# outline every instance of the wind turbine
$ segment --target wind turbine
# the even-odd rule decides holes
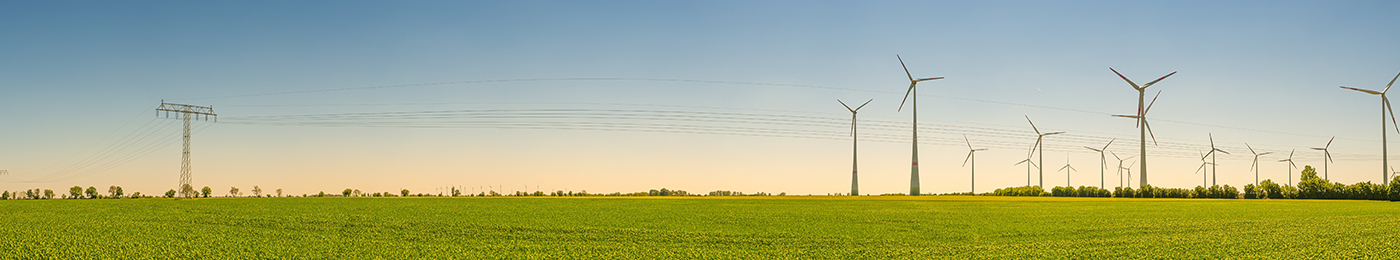
[[[967,142],[969,149],[969,153],[963,165],[963,166],[967,166],[969,160],[973,163],[971,170],[971,190],[975,195],[975,152],[987,150],[988,149],[975,149],[970,145],[970,141],[964,134],[965,142]]]
[[[1128,167],[1121,167],[1121,169],[1126,171],[1126,175],[1127,179],[1131,179],[1131,166],[1137,162],[1131,162]]]
[[[1202,160],[1202,165],[1195,171],[1197,172],[1201,172],[1203,176],[1203,187],[1204,187],[1208,184],[1207,182],[1206,175],[1210,174],[1207,171],[1206,165],[1213,165],[1213,163],[1205,161],[1206,154],[1202,153],[1200,154],[1202,155],[1201,162]]]
[[[1396,79],[1400,79],[1400,74],[1396,74],[1398,75],[1380,92],[1343,86],[1340,88],[1354,90],[1374,95],[1378,95],[1381,97],[1382,105],[1382,167],[1382,183],[1388,182],[1388,171],[1387,173],[1388,163],[1387,146],[1386,139],[1387,134],[1385,128],[1386,124],[1384,120],[1389,110],[1393,125],[1396,122],[1393,110],[1390,105],[1386,96],[1386,93],[1391,86],[1395,83]],[[1397,133],[1400,133],[1400,124],[1396,126]]]
[[[1124,169],[1128,169],[1123,167],[1123,163],[1127,160],[1132,158],[1134,156],[1130,156],[1126,158],[1122,158],[1118,157],[1115,153],[1110,152],[1111,155],[1115,156],[1116,159],[1119,160],[1118,169],[1118,174],[1120,182],[1119,188],[1120,186],[1120,188],[1124,186],[1124,179],[1122,178],[1123,174],[1122,174]]]
[[[1258,186],[1259,180],[1258,182],[1259,176],[1258,158],[1263,155],[1271,154],[1272,152],[1257,153],[1246,143],[1247,148],[1254,154],[1254,159],[1252,165],[1251,164],[1251,169],[1255,171],[1256,175],[1256,180],[1255,185]]]
[[[1039,165],[1044,165],[1043,160],[1043,145],[1042,141],[1043,137],[1051,135],[1060,134],[1065,132],[1057,132],[1043,133],[1039,132],[1027,115],[1026,118],[1038,136],[1035,145],[1032,149],[1032,153],[1034,153],[1036,149],[1040,149],[1041,151],[1039,158]],[[1044,187],[1043,172],[1043,168],[1038,167],[1040,175],[1039,176],[1039,183],[1042,188]]]
[[[1109,145],[1113,142],[1116,138],[1110,140],[1103,148],[1094,148],[1085,146],[1084,148],[1095,151],[1100,153],[1101,157],[1101,189],[1104,189],[1104,174],[1106,166],[1106,157],[1104,153]]]
[[[1288,159],[1280,160],[1278,161],[1281,162],[1287,162],[1288,164],[1288,175],[1289,183],[1288,185],[1292,186],[1292,169],[1296,167],[1296,164],[1293,162],[1292,157],[1296,149],[1295,150],[1291,150]]]
[[[849,108],[846,104],[838,99],[839,104],[840,103],[852,113],[852,117],[851,136],[853,140],[853,155],[851,187],[851,196],[859,196],[858,187],[857,162],[857,153],[856,116],[858,110],[872,101],[873,99],[869,100],[863,104],[854,109]]]
[[[1213,139],[1213,135],[1208,134],[1209,139],[1210,137],[1211,150],[1202,157],[1203,161],[1206,155],[1211,157],[1211,184],[1212,186],[1216,185],[1216,165],[1217,167],[1215,153],[1218,152],[1229,154],[1229,153],[1223,150],[1219,149],[1214,146]]]
[[[1138,112],[1136,116],[1126,116],[1116,115],[1116,116],[1132,118],[1138,119],[1138,127],[1140,130],[1140,139],[1141,143],[1139,161],[1143,162],[1140,166],[1141,185],[1148,185],[1147,180],[1148,176],[1147,171],[1146,140],[1150,131],[1150,127],[1147,122],[1146,115],[1151,106],[1149,102],[1144,110],[1144,104],[1145,90],[1152,85],[1176,73],[1175,71],[1155,80],[1141,86],[1140,87],[1110,67],[1111,72],[1112,71],[1123,79],[1139,92]],[[1155,134],[1153,137],[1154,145],[1156,145]],[[1154,104],[1157,97],[1154,97],[1153,102]]]
[[[1067,164],[1057,171],[1065,171],[1067,176],[1066,177],[1067,183],[1066,187],[1073,187],[1070,183],[1070,176],[1073,174],[1071,173],[1077,171],[1077,169],[1075,169],[1070,165],[1070,161],[1069,154],[1067,151],[1066,163]]]
[[[916,196],[920,195],[920,186],[918,166],[918,154],[917,121],[917,95],[915,86],[918,82],[941,79],[945,77],[939,77],[915,79],[909,72],[899,56],[897,56],[911,83],[901,104],[897,111],[901,111],[904,101],[908,101],[911,94],[913,94],[914,99],[911,105],[911,110],[913,110],[913,148],[910,185],[910,196]]]
[[[1327,144],[1327,145],[1322,148],[1310,148],[1314,150],[1319,150],[1323,151],[1325,156],[1324,161],[1324,180],[1330,180],[1328,177],[1328,162],[1332,160],[1329,149],[1331,144],[1335,137],[1332,137]]]
[[[1031,161],[1033,154],[1035,145],[1032,144],[1031,149],[1028,149],[1028,154],[1026,159],[1019,162],[1014,165],[1019,165],[1023,163],[1027,164],[1027,187],[1031,186],[1031,174],[1030,168],[1033,167],[1039,169],[1040,167]]]

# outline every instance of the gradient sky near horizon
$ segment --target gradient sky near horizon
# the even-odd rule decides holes
[[[632,192],[665,187],[699,193],[715,190],[801,194],[847,193],[850,183],[849,113],[836,100],[858,103],[874,99],[861,113],[860,172],[862,194],[908,192],[910,106],[897,111],[908,83],[896,54],[915,77],[948,77],[919,85],[920,153],[923,192],[966,192],[970,184],[963,134],[985,152],[977,153],[977,192],[1027,184],[1026,167],[1017,165],[1035,139],[1026,116],[1041,130],[1069,132],[1045,139],[1046,186],[1099,186],[1099,155],[1084,148],[1117,139],[1108,149],[1121,156],[1137,156],[1138,136],[1133,120],[1108,116],[1135,113],[1137,92],[1111,72],[1110,66],[1139,84],[1178,71],[1148,90],[1163,92],[1149,115],[1158,145],[1148,144],[1152,185],[1175,187],[1201,185],[1197,153],[1209,148],[1208,136],[1231,154],[1219,156],[1218,182],[1239,187],[1255,180],[1248,148],[1274,153],[1260,158],[1260,178],[1285,182],[1290,170],[1281,162],[1292,149],[1298,165],[1322,166],[1320,147],[1335,135],[1329,178],[1344,183],[1381,180],[1380,98],[1337,86],[1381,90],[1400,70],[1400,35],[1395,28],[1400,2],[1385,1],[1053,1],[894,2],[734,1],[657,2],[513,1],[249,1],[227,2],[145,1],[0,2],[0,170],[0,190],[121,185],[126,191],[158,194],[177,186],[180,168],[179,120],[155,116],[160,101],[213,106],[220,122],[197,123],[192,148],[194,184],[225,194],[229,187],[301,194],[340,190],[437,192],[436,187],[504,185],[505,190],[586,190],[590,192]],[[1117,186],[1117,161],[1110,157],[1107,186]],[[1058,171],[1067,160],[1079,171],[1068,175]]]

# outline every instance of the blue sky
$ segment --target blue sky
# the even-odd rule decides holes
[[[1157,140],[1177,143],[1152,164],[1154,184],[1177,187],[1199,185],[1198,160],[1185,158],[1211,134],[1235,155],[1221,158],[1220,182],[1238,186],[1254,181],[1244,145],[1277,153],[1304,148],[1295,157],[1301,164],[1320,165],[1320,154],[1307,150],[1335,135],[1333,179],[1342,182],[1379,181],[1378,98],[1336,88],[1341,85],[1380,90],[1400,69],[1400,36],[1392,27],[1400,4],[1381,1],[1355,2],[1041,2],[990,1],[974,2],[426,2],[93,2],[0,2],[0,118],[0,168],[12,172],[0,190],[116,185],[159,194],[178,180],[179,146],[153,141],[150,154],[133,153],[119,165],[49,182],[23,182],[59,173],[144,124],[174,124],[153,119],[153,107],[162,100],[214,107],[229,124],[213,124],[195,136],[196,186],[281,187],[298,194],[354,188],[370,191],[429,190],[441,185],[500,185],[598,191],[632,191],[666,187],[701,192],[717,189],[820,194],[844,191],[849,185],[850,142],[831,139],[591,130],[458,128],[443,129],[280,126],[235,123],[242,117],[273,115],[476,109],[546,109],[563,108],[722,111],[849,118],[834,100],[876,100],[861,113],[862,119],[908,122],[909,113],[895,111],[907,83],[894,55],[901,55],[915,77],[947,76],[920,87],[920,123],[956,126],[950,130],[923,134],[924,190],[934,192],[966,191],[968,169],[959,166],[966,148],[955,145],[963,131],[994,149],[978,155],[978,190],[1025,184],[1024,168],[1011,166],[1033,141],[1006,136],[1015,131],[1030,132],[1023,116],[1034,118],[1040,128],[1080,135],[1047,140],[1046,164],[1057,170],[1066,153],[1077,169],[1072,185],[1097,185],[1097,155],[1081,148],[1120,138],[1111,149],[1134,155],[1136,134],[1132,121],[1105,115],[1134,113],[1137,94],[1107,69],[1113,67],[1139,83],[1180,71],[1151,89],[1164,91],[1151,115]],[[909,143],[873,142],[861,145],[862,185],[867,194],[907,191]],[[674,79],[823,86],[837,89],[661,81],[566,80],[436,85],[236,97],[249,94],[464,81],[544,78]],[[1277,155],[1263,157],[1261,178],[1287,178]],[[1064,174],[1046,170],[1046,185],[1063,185]],[[804,130],[842,132],[841,126]],[[996,129],[978,133],[969,127]]]

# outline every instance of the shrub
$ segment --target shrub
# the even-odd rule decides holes
[[[1046,192],[1039,186],[1024,186],[1020,187],[1012,187],[997,189],[992,192],[991,195],[996,196],[1049,196],[1050,194]]]

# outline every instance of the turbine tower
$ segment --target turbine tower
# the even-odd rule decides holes
[[[1078,170],[1074,168],[1070,165],[1070,161],[1069,154],[1067,151],[1066,163],[1067,164],[1057,171],[1065,171],[1066,173],[1066,180],[1067,182],[1066,187],[1073,187],[1070,183],[1070,177],[1073,171],[1074,172]]]
[[[165,112],[165,116],[169,119],[170,113],[174,112],[177,118],[183,119],[184,126],[183,131],[183,144],[182,161],[179,192],[180,196],[187,198],[193,197],[195,192],[191,183],[190,144],[191,135],[190,128],[191,118],[201,117],[206,120],[212,116],[217,123],[217,116],[213,111],[212,107],[167,103],[163,101],[156,109],[158,117],[161,112]]]
[[[1291,175],[1293,168],[1296,168],[1296,164],[1293,162],[1292,157],[1296,149],[1292,150],[1291,149],[1288,159],[1280,160],[1278,161],[1281,162],[1287,162],[1288,170],[1288,178],[1289,186],[1292,186],[1293,182],[1292,181],[1292,175]]]
[[[1205,154],[1202,158],[1203,161],[1206,156],[1209,156],[1211,159],[1211,184],[1212,186],[1216,185],[1216,160],[1215,153],[1218,152],[1229,154],[1229,153],[1223,150],[1219,149],[1214,146],[1213,139],[1213,135],[1208,134],[1209,139],[1210,137],[1211,150]]]
[[[1027,115],[1026,118],[1031,125],[1033,129],[1038,135],[1036,142],[1032,149],[1032,153],[1034,153],[1036,149],[1040,149],[1039,165],[1044,165],[1043,160],[1043,152],[1044,154],[1042,139],[1046,136],[1065,133],[1063,132],[1057,132],[1043,133],[1039,132]],[[1043,168],[1039,167],[1039,183],[1040,187],[1044,188]]]
[[[1329,149],[1331,144],[1335,137],[1332,137],[1327,144],[1327,145],[1322,148],[1310,148],[1314,150],[1319,150],[1324,152],[1324,180],[1330,180],[1328,177],[1328,162],[1332,160]]]
[[[1122,75],[1115,70],[1111,68],[1109,69],[1123,79],[1139,92],[1138,105],[1138,112],[1136,116],[1122,116],[1126,117],[1138,119],[1138,127],[1140,130],[1140,142],[1141,142],[1139,159],[1140,163],[1140,174],[1141,178],[1140,185],[1148,185],[1148,180],[1146,148],[1146,140],[1150,131],[1150,127],[1147,122],[1146,115],[1152,104],[1148,103],[1145,109],[1144,104],[1145,90],[1152,85],[1176,73],[1175,71],[1155,80],[1141,86],[1140,87],[1133,82]],[[1155,134],[1153,137],[1154,145],[1156,145]],[[1155,104],[1156,97],[1152,100]]]
[[[943,79],[944,77],[923,78],[917,79],[913,78],[902,61],[902,57],[897,56],[908,77],[910,84],[903,101],[897,111],[901,111],[905,101],[909,101],[909,96],[913,93],[914,99],[911,105],[911,110],[913,110],[913,148],[911,169],[910,190],[910,196],[916,196],[920,195],[920,186],[918,166],[918,154],[917,121],[917,95],[915,86],[919,82],[932,80]]]
[[[1398,75],[1380,92],[1343,86],[1340,88],[1354,90],[1374,95],[1378,95],[1381,97],[1382,105],[1382,178],[1382,183],[1386,183],[1388,180],[1388,159],[1386,138],[1387,134],[1385,128],[1386,124],[1384,120],[1389,110],[1391,120],[1393,125],[1396,121],[1393,114],[1393,112],[1386,96],[1386,93],[1391,86],[1395,83],[1396,79],[1400,79],[1400,74],[1396,74]],[[1400,126],[1395,126],[1397,133],[1400,133]]]
[[[840,103],[852,113],[851,136],[853,140],[853,155],[851,187],[851,191],[850,196],[859,196],[858,187],[857,162],[857,154],[856,115],[858,110],[872,101],[873,99],[869,100],[863,104],[854,109],[849,108],[846,104],[838,99],[839,104]]]
[[[1089,147],[1085,146],[1084,148],[1095,151],[1100,153],[1101,157],[1101,189],[1105,189],[1104,179],[1105,177],[1104,173],[1106,168],[1106,157],[1104,153],[1112,142],[1116,140],[1116,138],[1110,140],[1103,148],[1097,148]]]
[[[964,134],[965,141],[968,145],[969,153],[963,165],[965,168],[970,159],[972,163],[971,174],[971,190],[974,195],[975,193],[975,152],[987,150],[988,149],[975,149],[970,145],[970,141]]]
[[[1255,171],[1256,175],[1256,180],[1255,185],[1258,186],[1259,180],[1259,171],[1258,158],[1263,155],[1271,154],[1272,152],[1257,153],[1246,143],[1247,148],[1254,154],[1254,159],[1252,164],[1251,169]]]

